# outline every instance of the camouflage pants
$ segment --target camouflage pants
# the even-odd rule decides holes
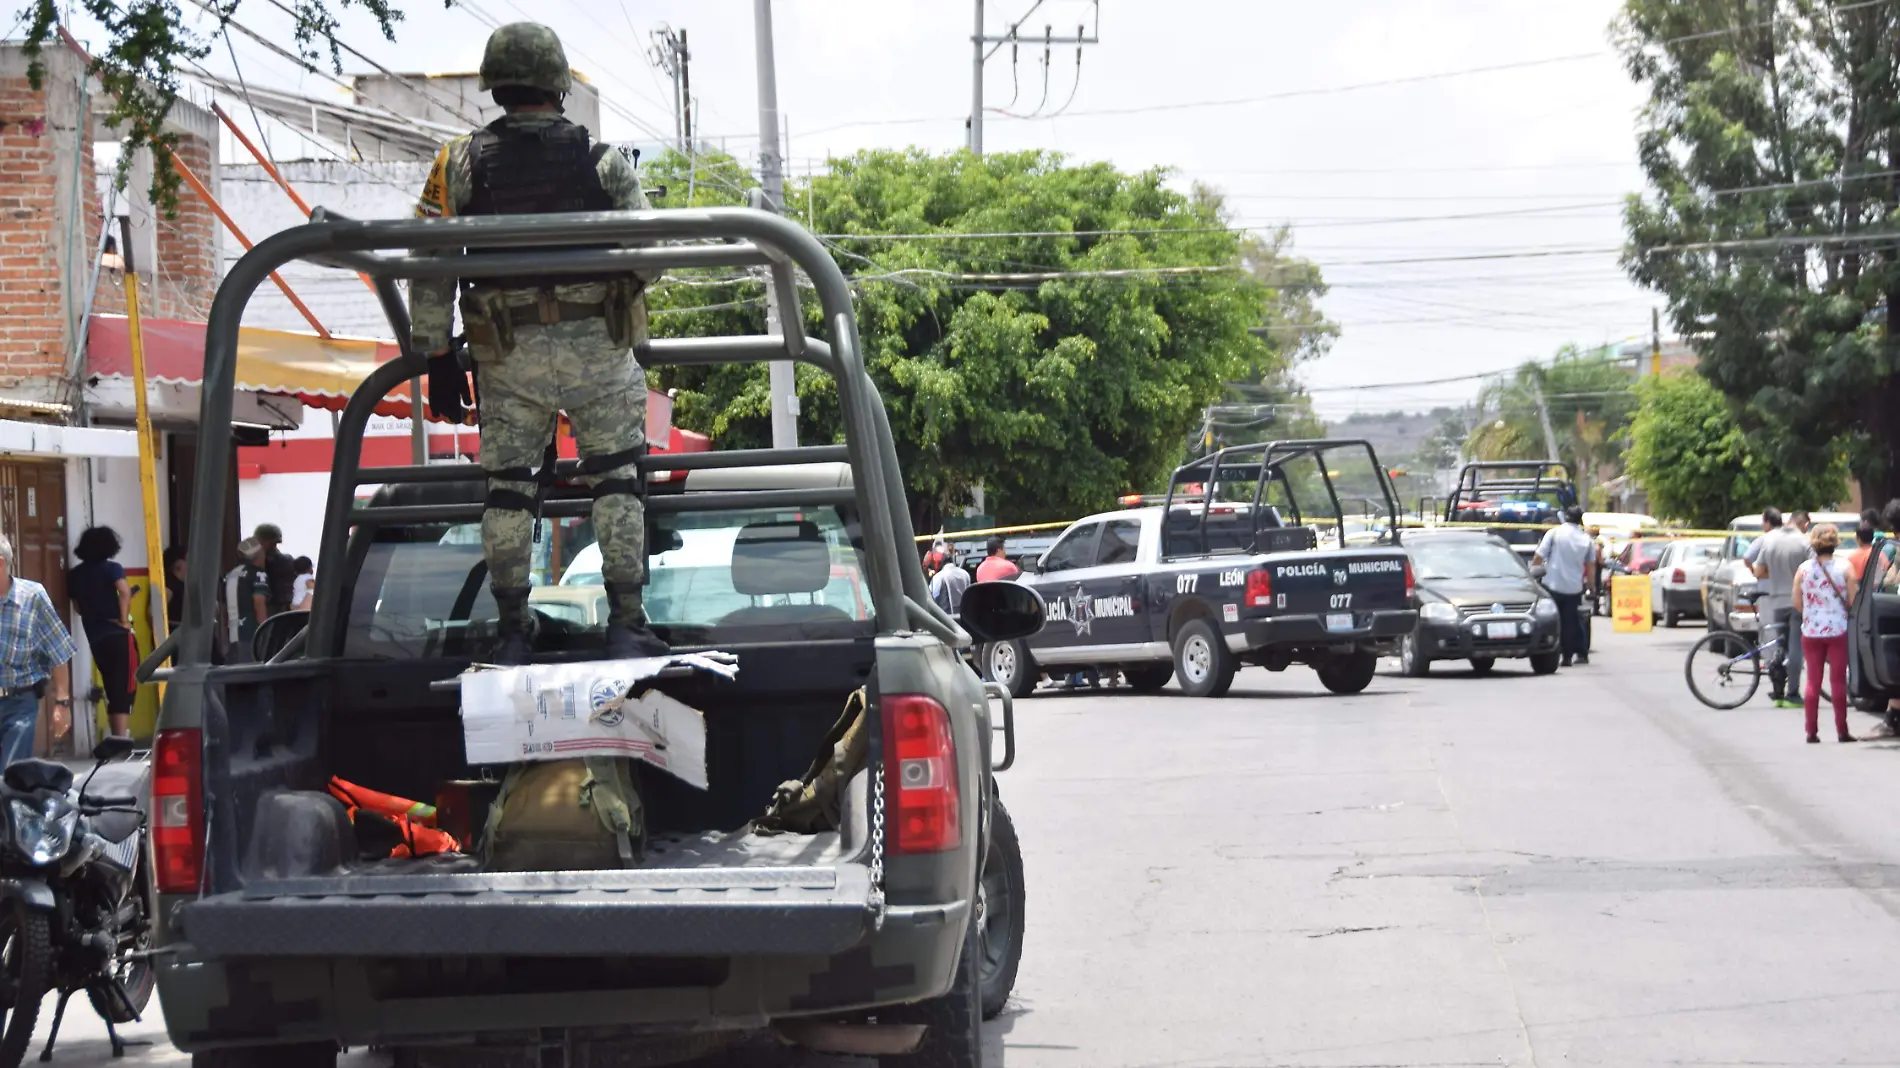
[[[489,471],[540,466],[560,410],[568,414],[580,457],[605,456],[644,444],[647,395],[646,378],[628,347],[610,341],[604,318],[578,321],[516,327],[514,348],[503,357],[481,347],[472,351],[479,373],[482,466]],[[644,505],[639,496],[614,494],[594,500],[592,517],[603,560],[603,579],[632,589],[644,583],[646,572]],[[494,587],[527,587],[530,582],[534,516],[520,510],[488,509],[482,519],[483,551]],[[640,623],[638,593],[616,596],[615,614]],[[635,465],[628,463],[584,480],[590,485],[604,478],[640,478]],[[534,495],[533,481],[491,480],[490,487]]]

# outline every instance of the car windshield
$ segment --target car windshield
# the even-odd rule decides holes
[[[1424,541],[1407,546],[1414,565],[1416,577],[1422,580],[1441,579],[1450,580],[1523,577],[1526,573],[1519,557],[1508,548],[1488,540],[1446,538]]]
[[[839,621],[869,621],[872,608],[854,530],[835,507],[809,510],[689,511],[658,517],[653,521],[644,604],[650,622],[663,637],[692,642],[741,611],[787,608],[786,619],[810,619],[814,608]],[[352,596],[345,642],[345,655],[390,658],[465,654],[465,639],[493,635],[497,612],[483,563],[479,524],[384,527],[367,554]],[[599,552],[588,521],[543,522],[535,550],[530,606],[544,625],[597,641],[606,624],[607,605]],[[734,588],[732,550],[744,526],[810,522],[830,548],[832,559],[826,584],[811,592],[753,595]],[[773,616],[752,612],[745,622],[770,628]]]

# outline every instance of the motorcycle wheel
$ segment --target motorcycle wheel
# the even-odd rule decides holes
[[[140,872],[128,897],[121,907],[117,935],[119,950],[111,972],[124,990],[129,1006],[100,985],[87,988],[88,999],[98,1016],[116,1025],[134,1022],[148,1005],[155,988],[156,975],[148,958],[126,960],[126,954],[150,950],[152,933],[149,910],[149,898],[141,855]]]
[[[0,985],[0,1009],[5,1015],[5,1029],[0,1035],[0,1066],[15,1068],[24,1060],[35,1029],[42,999],[51,985],[54,966],[49,917],[46,913],[28,908],[23,901],[16,901],[0,915]]]

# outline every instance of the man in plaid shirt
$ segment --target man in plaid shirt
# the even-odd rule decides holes
[[[13,575],[15,558],[12,543],[0,534],[0,768],[33,755],[41,690],[51,688],[56,706],[71,712],[69,663],[75,646],[42,584]]]

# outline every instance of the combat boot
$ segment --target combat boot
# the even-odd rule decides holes
[[[609,596],[610,611],[606,633],[605,654],[608,659],[629,659],[662,656],[670,652],[670,647],[649,629],[637,585],[630,590],[618,583],[606,583]]]
[[[527,603],[529,587],[506,588],[494,587],[492,592],[499,610],[497,625],[498,641],[490,657],[493,663],[505,666],[527,665],[531,657],[532,649],[527,631]]]

